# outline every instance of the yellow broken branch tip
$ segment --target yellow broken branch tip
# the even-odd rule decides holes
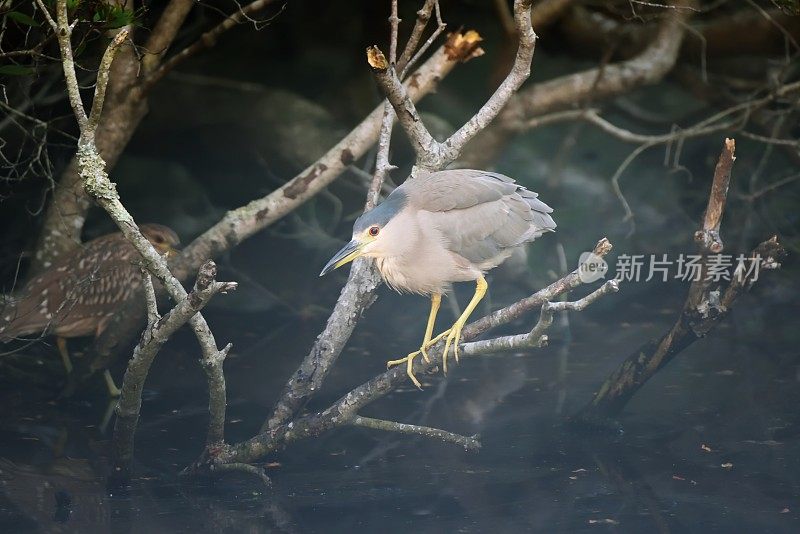
[[[387,59],[377,46],[371,46],[367,48],[367,59],[369,64],[373,69],[384,70],[388,69],[389,65]]]

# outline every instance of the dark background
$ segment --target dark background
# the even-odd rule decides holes
[[[632,226],[610,186],[610,177],[634,148],[590,127],[570,123],[538,129],[514,139],[492,167],[536,191],[554,208],[559,231],[534,243],[525,264],[496,269],[490,281],[491,295],[481,313],[510,303],[554,280],[562,270],[558,250],[562,246],[569,270],[604,235],[613,242],[612,271],[618,254],[693,253],[692,236],[704,209],[716,159],[726,136],[737,137],[737,157],[722,234],[728,254],[744,252],[776,233],[790,252],[781,270],[767,273],[713,334],[688,349],[644,387],[626,409],[615,432],[585,433],[563,423],[587,402],[605,378],[638,344],[662,334],[673,322],[689,287],[681,281],[624,283],[620,292],[554,325],[549,348],[528,354],[510,354],[462,362],[446,380],[440,374],[424,376],[425,391],[404,387],[369,407],[367,415],[482,435],[482,452],[472,455],[449,445],[356,429],[339,430],[268,458],[275,487],[267,491],[252,480],[234,478],[201,488],[180,482],[178,472],[195,458],[204,440],[206,393],[195,340],[183,331],[162,350],[149,377],[137,440],[137,474],[130,496],[108,496],[102,480],[108,436],[98,426],[108,405],[99,383],[71,399],[57,399],[64,374],[49,338],[0,359],[0,531],[352,531],[522,531],[797,532],[800,515],[800,451],[797,253],[798,183],[791,183],[748,202],[752,179],[759,188],[800,172],[787,151],[727,131],[686,141],[676,166],[660,145],[641,154],[622,175],[622,189],[636,216]],[[268,22],[259,32],[246,25],[225,34],[214,48],[187,62],[153,90],[149,112],[111,175],[136,220],[171,225],[187,244],[229,210],[279,187],[332,145],[381,100],[363,59],[366,45],[387,45],[388,2],[290,2],[261,16]],[[283,385],[323,327],[347,273],[318,278],[320,268],[350,234],[350,225],[363,207],[364,190],[352,171],[292,214],[220,259],[222,279],[239,281],[237,293],[214,299],[206,314],[218,340],[235,346],[225,365],[229,395],[228,441],[244,439],[255,433]],[[428,303],[421,297],[397,295],[383,287],[311,408],[321,408],[383,369],[385,361],[408,353],[422,334]],[[493,90],[506,45],[492,2],[442,3],[443,16],[450,28],[477,28],[487,55],[456,68],[420,106],[430,129],[445,135],[468,119]],[[664,133],[675,123],[686,127],[722,108],[690,91],[676,74],[602,105],[604,118],[640,133]],[[33,244],[51,178],[22,171],[0,182],[0,285],[9,292]],[[581,45],[559,24],[541,30],[528,85],[631,54],[624,41],[609,48]],[[767,80],[769,72],[795,60],[790,52],[708,58],[707,71],[718,85],[728,76]],[[46,148],[55,178],[71,156],[75,143],[54,129],[76,134],[66,99],[55,98],[27,112],[53,123]],[[233,6],[219,2],[196,7],[176,48],[189,44]],[[4,79],[12,96],[51,83],[50,95],[63,91],[57,65],[42,64],[34,79]],[[400,183],[413,161],[411,150],[398,129],[394,139],[392,179]],[[623,3],[587,2],[588,8],[632,25]],[[113,224],[96,208],[85,227],[86,239],[112,231]],[[725,1],[714,11],[696,15],[697,25],[752,4]],[[400,2],[406,32],[417,6]],[[681,57],[679,66],[699,70],[697,57]],[[532,316],[506,330],[518,333],[530,327]],[[628,110],[642,109],[659,120],[646,122]],[[0,135],[13,144],[20,134],[8,127]],[[141,31],[159,10],[151,3]],[[87,65],[101,43],[87,45]],[[472,288],[455,291],[463,306]],[[69,343],[78,355],[89,340]],[[354,164],[371,172],[371,158]],[[112,371],[121,378],[124,357]]]

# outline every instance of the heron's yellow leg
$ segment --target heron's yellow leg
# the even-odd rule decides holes
[[[58,349],[62,359],[63,364],[65,368],[67,374],[72,374],[73,366],[70,359],[68,351],[66,338],[58,336],[57,335],[56,340]]]
[[[108,393],[111,398],[116,398],[121,395],[121,391],[116,385],[108,369],[104,370],[104,378]]]
[[[441,339],[441,335],[433,340],[431,339],[434,326],[441,302],[441,294],[436,293],[431,296],[431,307],[424,337],[420,350],[411,353],[404,358],[387,362],[387,367],[389,367],[403,363],[407,364],[407,373],[409,377],[416,386],[421,389],[421,385],[413,373],[413,360],[417,355],[422,354],[426,362],[431,362],[427,350],[430,346]]]
[[[424,339],[422,344],[420,350],[426,362],[430,363],[430,359],[426,349],[433,344],[431,339],[434,326],[441,302],[441,294],[436,293],[431,296],[431,307],[425,333]]]
[[[476,282],[476,289],[474,295],[462,314],[456,321],[453,326],[448,332],[443,355],[443,368],[446,373],[446,368],[447,356],[450,345],[453,344],[453,349],[456,362],[458,362],[458,355],[460,339],[462,330],[472,313],[484,296],[488,287],[486,280],[481,275]]]

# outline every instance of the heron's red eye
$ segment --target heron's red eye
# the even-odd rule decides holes
[[[374,237],[378,235],[379,233],[379,227],[377,226],[371,226],[368,231],[370,236]]]

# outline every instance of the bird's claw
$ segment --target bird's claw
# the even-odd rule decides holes
[[[421,350],[410,353],[407,357],[396,360],[392,360],[387,362],[387,368],[404,363],[406,363],[406,372],[412,382],[418,389],[422,389],[421,383],[418,381],[413,372],[413,361],[415,357],[421,353],[424,355],[425,353]],[[427,357],[425,361],[429,361]]]
[[[456,322],[452,328],[447,331],[447,336],[443,353],[443,371],[447,373],[447,357],[451,344],[453,347],[453,352],[456,363],[459,363],[459,348],[461,333],[463,325],[458,322]]]

